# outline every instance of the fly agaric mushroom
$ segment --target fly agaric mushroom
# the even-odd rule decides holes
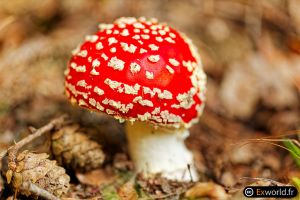
[[[184,140],[189,134],[188,128],[197,121],[204,108],[206,76],[202,69],[201,62],[196,49],[190,40],[184,34],[180,33],[164,24],[160,24],[154,19],[148,21],[144,18],[119,18],[112,24],[99,24],[100,29],[96,34],[87,36],[85,42],[74,51],[65,73],[66,77],[65,86],[67,95],[71,102],[87,109],[104,112],[114,117],[122,122],[126,121],[126,129],[130,155],[137,171],[147,175],[159,173],[166,178],[185,181],[198,178],[193,162],[193,157],[190,151],[184,146]]]

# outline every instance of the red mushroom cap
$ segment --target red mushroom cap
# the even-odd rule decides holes
[[[94,35],[87,36],[85,42],[79,47],[73,51],[73,55],[69,63],[65,73],[66,77],[65,85],[66,89],[66,93],[71,102],[92,110],[102,111],[118,119],[134,121],[136,120],[147,121],[160,125],[168,125],[176,127],[187,127],[197,120],[201,114],[204,106],[206,77],[202,69],[201,62],[196,49],[190,40],[182,34],[164,24],[160,24],[154,19],[148,21],[143,18],[120,18],[113,24],[100,24],[100,30]]]

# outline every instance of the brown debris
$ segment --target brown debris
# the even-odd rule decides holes
[[[158,175],[154,177],[149,177],[145,178],[140,175],[137,178],[137,183],[146,193],[150,195],[150,197],[155,199],[166,198],[171,198],[178,199],[187,188],[193,184],[194,183],[180,182],[174,181],[163,178]]]
[[[127,154],[123,153],[118,153],[114,156],[113,165],[116,169],[123,170],[132,170],[134,169],[132,161],[130,160]]]
[[[89,200],[100,200],[104,199],[101,196],[99,186],[92,186],[81,184],[71,184],[70,187],[70,191],[67,197],[62,197],[61,200],[80,200],[84,199]]]
[[[62,128],[52,134],[52,150],[54,155],[56,159],[61,165],[65,165],[75,170],[88,171],[92,169],[99,168],[102,164],[104,162],[105,156],[100,145],[96,142],[89,139],[86,133],[79,131],[79,127],[76,125],[69,125]]]

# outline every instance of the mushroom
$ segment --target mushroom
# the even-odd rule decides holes
[[[73,55],[65,72],[66,78],[65,82],[66,94],[72,103],[91,110],[104,112],[122,122],[126,122],[126,131],[129,148],[129,153],[135,165],[136,170],[147,176],[158,173],[169,179],[184,181],[199,179],[194,166],[192,153],[185,147],[184,140],[189,134],[188,128],[197,121],[202,112],[204,105],[206,85],[206,76],[202,69],[201,62],[197,50],[190,40],[183,34],[164,24],[158,23],[156,19],[147,20],[143,17],[138,19],[130,17],[118,18],[113,24],[99,24],[100,30],[93,35],[86,36],[85,42],[73,51]]]

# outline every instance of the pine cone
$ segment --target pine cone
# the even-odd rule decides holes
[[[45,153],[37,154],[26,151],[21,152],[23,153],[18,154],[17,159],[13,162],[8,162],[8,170],[6,173],[7,182],[9,183],[11,182],[15,190],[20,190],[20,193],[27,196],[36,195],[32,193],[32,191],[27,190],[25,184],[31,183],[40,188],[47,191],[55,196],[60,197],[67,193],[69,188],[70,177],[65,173],[65,169],[59,166],[57,166],[56,161],[52,161],[48,159],[49,156]]]
[[[78,131],[79,126],[73,125],[69,125],[71,126],[66,126],[62,128],[57,132],[53,133],[52,138],[52,147],[53,153],[57,161],[61,164],[70,167],[75,170],[84,171],[88,171],[92,169],[99,168],[102,164],[104,160],[105,156],[102,150],[100,145],[94,141],[90,140],[85,133]]]

